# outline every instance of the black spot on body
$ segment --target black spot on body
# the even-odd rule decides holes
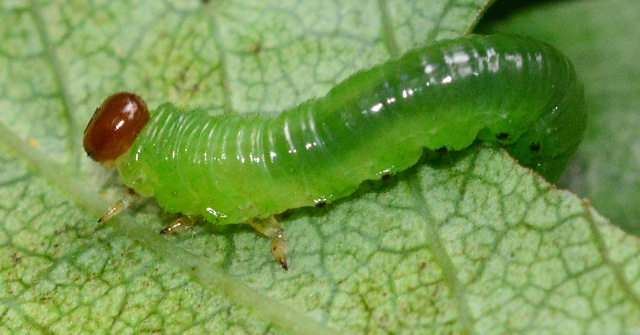
[[[541,147],[540,148],[540,143],[531,143],[529,147],[529,150],[530,148],[531,152],[536,153],[540,151]]]
[[[496,138],[500,141],[505,141],[509,139],[509,134],[507,133],[500,133],[496,135]]]
[[[317,208],[321,209],[326,208],[327,204],[325,201],[322,201],[315,204],[316,209]]]

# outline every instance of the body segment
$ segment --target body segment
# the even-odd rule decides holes
[[[465,148],[477,139],[505,145],[514,157],[552,181],[556,181],[581,140],[586,120],[582,89],[568,60],[552,47],[529,39],[499,36],[469,36],[409,52],[401,58],[355,74],[332,89],[325,97],[308,101],[276,115],[227,115],[211,117],[203,110],[180,111],[170,104],[164,104],[155,110],[129,150],[114,161],[125,184],[144,196],[154,196],[165,210],[190,215],[201,215],[210,222],[220,224],[241,223],[274,215],[289,209],[337,200],[354,192],[363,181],[406,169],[418,162],[424,148],[458,150]]]

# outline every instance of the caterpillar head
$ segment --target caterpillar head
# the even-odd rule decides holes
[[[84,132],[83,146],[88,155],[94,160],[100,163],[106,168],[110,168],[114,166],[114,161],[131,147],[137,136],[149,120],[150,116],[149,112],[145,103],[140,97],[132,93],[124,92],[118,92],[105,99],[101,106],[96,109]]]

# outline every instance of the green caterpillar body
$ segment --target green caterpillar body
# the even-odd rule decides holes
[[[581,141],[586,121],[586,111],[582,88],[569,61],[555,49],[532,39],[504,36],[475,36],[471,35],[409,52],[400,58],[355,74],[332,89],[325,97],[309,101],[276,115],[224,115],[212,117],[202,110],[180,111],[170,104],[164,104],[152,113],[151,118],[128,151],[116,160],[116,165],[125,184],[144,196],[155,196],[161,207],[170,212],[180,212],[186,215],[201,215],[210,222],[221,224],[241,223],[280,213],[288,209],[330,202],[349,195],[364,181],[407,169],[418,161],[424,148],[458,150],[468,147],[477,139],[504,145],[520,163],[533,169],[551,181],[556,181]]]

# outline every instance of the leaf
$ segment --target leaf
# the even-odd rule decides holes
[[[0,217],[0,333],[340,333],[519,333],[633,332],[639,328],[638,240],[609,225],[587,202],[553,187],[516,164],[504,151],[480,147],[426,161],[386,182],[366,183],[356,194],[324,209],[298,209],[281,218],[292,250],[291,271],[278,269],[263,238],[245,226],[199,227],[178,237],[163,237],[156,233],[175,217],[164,214],[152,200],[144,201],[102,226],[94,222],[111,201],[100,198],[100,193],[114,201],[122,191],[114,173],[105,173],[85,158],[80,147],[82,130],[96,105],[112,91],[128,89],[147,97],[150,107],[168,101],[218,112],[279,111],[314,96],[320,96],[354,71],[372,66],[411,48],[440,38],[458,36],[470,28],[483,8],[483,2],[416,1],[398,4],[379,1],[375,3],[229,2],[83,2],[68,4],[34,1],[1,3],[0,25],[0,80],[4,93],[0,100]]]

